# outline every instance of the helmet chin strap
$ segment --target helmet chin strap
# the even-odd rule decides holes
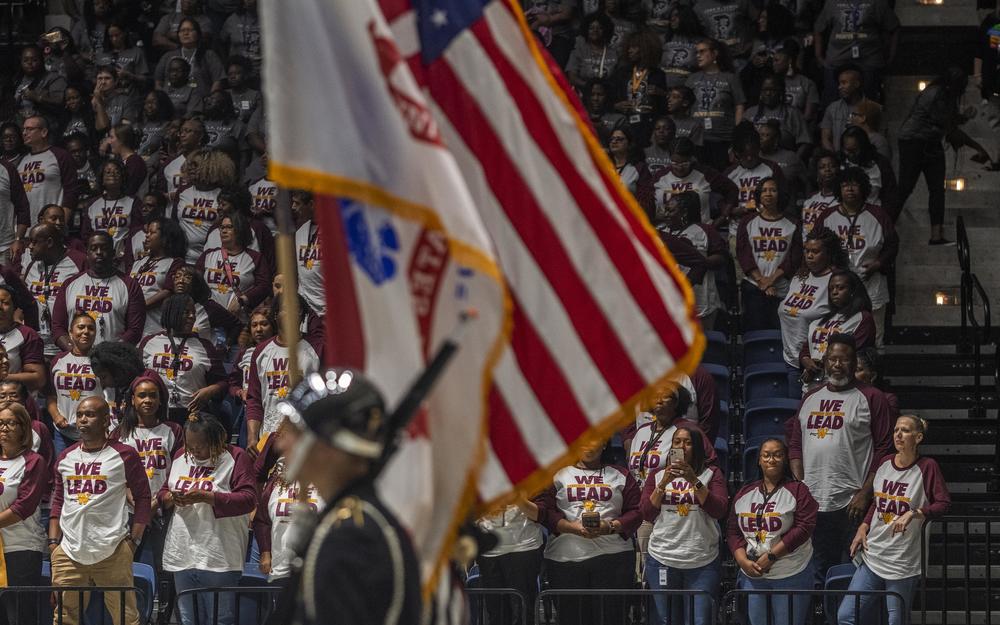
[[[300,435],[293,449],[292,460],[285,468],[285,474],[288,482],[292,482],[299,481],[299,473],[304,465],[305,460],[316,441],[316,437],[310,430],[305,429]]]

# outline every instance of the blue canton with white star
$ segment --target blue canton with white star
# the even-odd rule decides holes
[[[456,37],[482,17],[485,6],[495,0],[412,0],[417,17],[418,30],[421,42],[421,54],[424,64],[430,64],[442,55]]]

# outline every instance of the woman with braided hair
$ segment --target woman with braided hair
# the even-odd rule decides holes
[[[162,322],[164,330],[144,338],[139,345],[146,367],[155,371],[167,386],[167,403],[170,420],[181,423],[189,412],[205,409],[210,401],[223,395],[228,390],[228,380],[218,353],[213,345],[193,332],[196,315],[194,299],[188,294],[176,294],[165,300],[162,309]]]
[[[197,588],[237,586],[242,575],[248,540],[247,527],[258,500],[250,457],[240,448],[227,444],[228,434],[220,422],[209,414],[191,412],[185,423],[185,446],[174,457],[167,480],[159,491],[158,499],[164,510],[176,509],[167,531],[163,555],[163,570],[173,573],[177,593]],[[235,602],[232,594],[219,594],[217,607],[213,596],[196,602],[192,596],[180,598],[179,607],[182,625],[210,622],[226,625],[235,624]],[[213,620],[213,613],[217,614],[219,620]]]
[[[111,410],[109,427],[112,431],[121,420],[131,405],[132,398],[129,389],[131,382],[142,374],[145,369],[141,352],[133,344],[117,341],[105,341],[94,346],[90,354],[91,370],[97,378],[104,397],[107,401]]]

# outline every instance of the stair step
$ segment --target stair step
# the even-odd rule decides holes
[[[892,328],[887,332],[887,343],[893,346],[900,345],[928,345],[949,346],[953,349],[963,338],[963,334],[959,325],[960,321],[960,312],[956,307],[955,312],[959,315],[952,324],[943,325],[927,325],[904,323],[895,318]],[[980,338],[981,348],[986,349],[991,345],[991,341]],[[971,339],[974,335],[970,329],[966,335]]]

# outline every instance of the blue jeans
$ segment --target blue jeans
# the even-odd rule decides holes
[[[919,575],[897,580],[887,580],[880,577],[870,570],[865,563],[855,572],[848,589],[854,591],[886,591],[898,593],[903,599],[902,606],[897,598],[891,596],[886,599],[889,625],[901,625],[903,621],[903,614],[910,611],[914,592],[920,579]],[[858,623],[877,622],[870,613],[882,605],[881,599],[873,595],[862,595],[859,602],[852,596],[848,595],[842,603],[838,611],[838,621],[840,625],[854,625]],[[856,606],[860,604],[861,619],[856,613]]]
[[[793,596],[790,603],[788,596],[767,596],[751,594],[748,599],[749,618],[751,625],[803,625],[806,621],[809,611],[811,597],[806,594]],[[779,579],[751,578],[740,572],[738,579],[738,588],[752,590],[813,590],[814,582],[811,564],[800,572],[790,577]],[[792,620],[789,620],[789,611],[791,607]]]
[[[77,443],[78,441],[63,435],[57,428],[53,428],[53,435],[52,437],[55,457],[58,458],[66,448]]]
[[[236,620],[235,607],[235,596],[231,593],[218,594],[218,620],[213,622],[214,598],[210,592],[197,594],[197,603],[191,594],[180,598],[178,605],[182,625],[234,625]],[[242,571],[214,572],[190,569],[173,573],[177,594],[190,589],[237,586],[242,576]]]
[[[721,581],[721,570],[719,558],[702,567],[691,569],[682,569],[666,566],[647,554],[645,570],[645,577],[650,589],[697,590],[708,592],[709,596],[703,594],[695,596],[693,603],[694,612],[693,619],[690,613],[692,602],[688,597],[670,597],[662,595],[654,596],[654,608],[655,614],[650,617],[650,624],[663,625],[679,625],[691,623],[695,625],[708,625],[712,622],[712,612],[719,593]],[[666,584],[660,584],[661,570],[665,571]]]

